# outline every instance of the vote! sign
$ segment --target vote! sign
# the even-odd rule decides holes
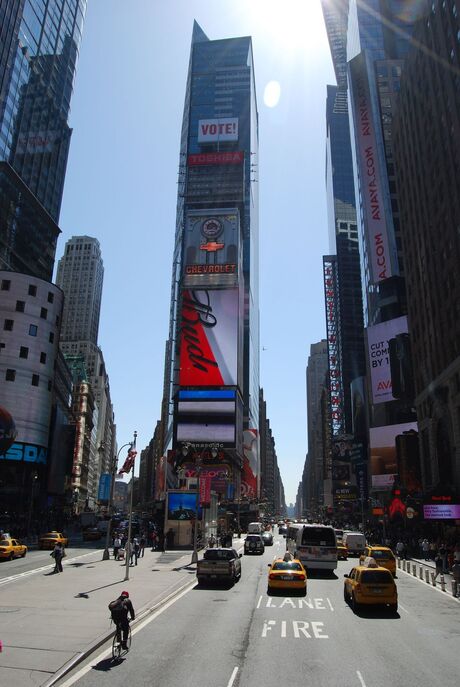
[[[206,143],[230,141],[238,141],[238,118],[220,118],[218,119],[213,119],[199,120],[198,125],[198,143]]]

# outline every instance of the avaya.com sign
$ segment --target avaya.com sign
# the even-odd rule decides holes
[[[206,143],[232,141],[238,141],[238,118],[220,118],[218,119],[213,119],[199,120],[198,125],[198,143]]]

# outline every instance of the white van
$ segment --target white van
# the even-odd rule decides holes
[[[262,534],[262,524],[259,522],[251,522],[253,523],[249,523],[247,531],[248,534]]]
[[[366,538],[364,534],[360,532],[344,532],[343,537],[343,543],[347,548],[349,554],[353,555],[359,555],[363,552],[366,545]]]

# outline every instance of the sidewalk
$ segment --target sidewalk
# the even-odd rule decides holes
[[[406,559],[408,565],[410,563],[410,572],[413,576],[413,565],[416,564],[416,576],[420,578],[420,568],[422,568],[422,577],[426,582],[426,570],[428,573],[428,577],[429,581],[428,584],[432,585],[432,575],[435,571],[435,564],[433,560],[426,561],[423,559],[413,558],[411,557]],[[451,596],[453,596],[452,591],[452,581],[453,579],[451,574],[447,572],[443,574],[445,583],[445,592]],[[441,576],[439,575],[436,581],[436,586],[441,589]],[[396,559],[401,561],[401,569],[404,562],[404,559]]]
[[[137,616],[160,604],[166,598],[195,582],[195,566],[190,566],[191,551],[152,552],[146,549],[144,558],[140,558],[138,565],[130,567],[130,580],[125,583],[125,564],[120,561],[102,561],[102,550],[98,550],[77,561],[66,563],[64,558],[64,573],[42,572],[14,581],[2,587],[0,601],[0,639],[3,644],[3,651],[0,655],[0,683],[13,687],[29,687],[51,683],[56,672],[69,662],[83,658],[104,641],[114,632],[107,605],[125,589],[129,591]]]

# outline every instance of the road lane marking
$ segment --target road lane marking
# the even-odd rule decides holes
[[[443,592],[438,586],[434,586],[430,583],[428,583],[424,580],[421,579],[417,576],[414,577],[411,572],[407,572],[403,569],[400,569],[399,572],[402,572],[408,576],[412,579],[417,581],[425,586],[430,588],[442,594],[445,598],[449,598],[460,604],[460,598],[456,598],[452,596],[452,595],[445,591]]]
[[[362,676],[359,670],[357,671],[357,675],[360,681],[362,687],[366,687],[366,685]]]
[[[404,611],[407,614],[409,614],[409,611],[403,606],[399,603],[398,605],[400,609]]]
[[[132,635],[134,635],[155,619],[171,606],[194,588],[197,582],[194,579],[187,588],[179,594],[166,603],[158,610],[147,617],[132,629]],[[85,666],[78,671],[71,677],[62,683],[61,687],[70,687],[83,677],[87,673],[91,670],[102,660],[112,655],[112,646],[103,651],[96,656]],[[112,641],[111,637],[106,641]]]
[[[330,607],[330,610],[333,611],[334,611],[334,609],[329,598],[327,596],[326,598],[328,603]]]
[[[288,627],[288,621],[284,620],[280,622],[280,638],[287,638],[289,635],[296,639],[301,637],[302,634],[305,639],[329,639],[329,635],[324,633],[324,623],[317,621],[308,621],[296,620],[290,621]],[[266,638],[271,631],[277,626],[277,620],[265,620],[263,626],[261,636],[262,638]],[[291,631],[291,622],[292,624],[292,634]]]
[[[43,571],[51,569],[55,565],[53,561],[53,563],[20,573],[4,578],[0,578],[0,586],[7,583],[24,578]],[[68,565],[77,560],[83,557],[95,554],[93,550],[91,552],[70,558],[70,559],[63,561],[63,565]]]
[[[320,598],[310,598],[312,597],[294,599],[290,597],[285,597],[279,604],[274,598],[269,596],[266,600],[264,608],[279,608],[281,609],[286,606],[301,609],[305,607],[311,610],[329,610],[334,611],[332,604],[327,596],[326,599]],[[257,604],[256,609],[260,609],[262,597],[261,595]],[[325,601],[327,601],[329,608],[326,608]]]
[[[262,597],[263,599],[262,594],[259,598],[258,604],[257,604],[256,608],[259,609],[262,601]]]
[[[227,687],[232,687],[238,671],[239,670],[238,666],[236,667],[235,667],[233,671],[229,681],[227,685]]]

